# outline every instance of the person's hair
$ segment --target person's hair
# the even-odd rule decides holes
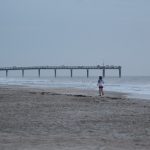
[[[102,80],[102,76],[99,76],[99,80]]]

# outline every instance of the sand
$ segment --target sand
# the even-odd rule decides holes
[[[103,97],[98,96],[96,92],[93,96],[89,91],[72,90],[66,89],[37,89],[14,86],[1,86],[0,89],[0,150],[150,150],[150,101],[148,100],[126,98],[122,94],[114,93],[108,93]]]

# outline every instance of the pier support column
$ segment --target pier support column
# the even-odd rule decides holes
[[[56,79],[57,74],[56,69],[54,69],[54,74]]]
[[[40,78],[40,69],[38,69],[38,75]]]
[[[105,77],[105,68],[103,68],[103,77]]]
[[[89,69],[87,69],[87,79],[89,76]]]
[[[121,78],[121,67],[119,67],[119,78]]]
[[[74,70],[70,69],[70,73],[71,79],[73,76],[73,71]]]
[[[24,70],[22,70],[22,77],[24,77]]]
[[[8,77],[8,70],[6,70],[6,77]]]

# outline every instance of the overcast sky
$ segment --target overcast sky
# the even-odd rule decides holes
[[[96,65],[104,63],[107,65],[121,65],[123,68],[123,75],[150,75],[150,68],[149,70],[150,62],[150,0],[0,0],[0,66],[24,66],[47,65]]]

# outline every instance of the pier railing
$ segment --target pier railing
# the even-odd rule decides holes
[[[95,69],[96,70],[102,70],[103,72],[103,77],[105,77],[105,73],[107,69],[113,70],[114,69],[119,71],[119,77],[121,77],[121,68],[123,67],[119,66],[115,66],[111,65],[101,66],[100,65],[94,66],[66,66],[62,65],[60,66],[37,66],[23,67],[19,67],[15,66],[11,67],[0,67],[0,71],[6,71],[6,78],[8,75],[8,71],[13,70],[21,70],[22,72],[22,77],[24,77],[24,71],[27,70],[38,70],[38,75],[40,78],[40,74],[41,70],[47,69],[51,69],[54,70],[54,75],[56,78],[57,74],[57,70],[62,69],[69,69],[70,71],[70,76],[73,77],[73,70],[78,70],[76,69],[82,70],[80,69],[88,71],[87,72],[87,77],[89,77],[89,70]]]

